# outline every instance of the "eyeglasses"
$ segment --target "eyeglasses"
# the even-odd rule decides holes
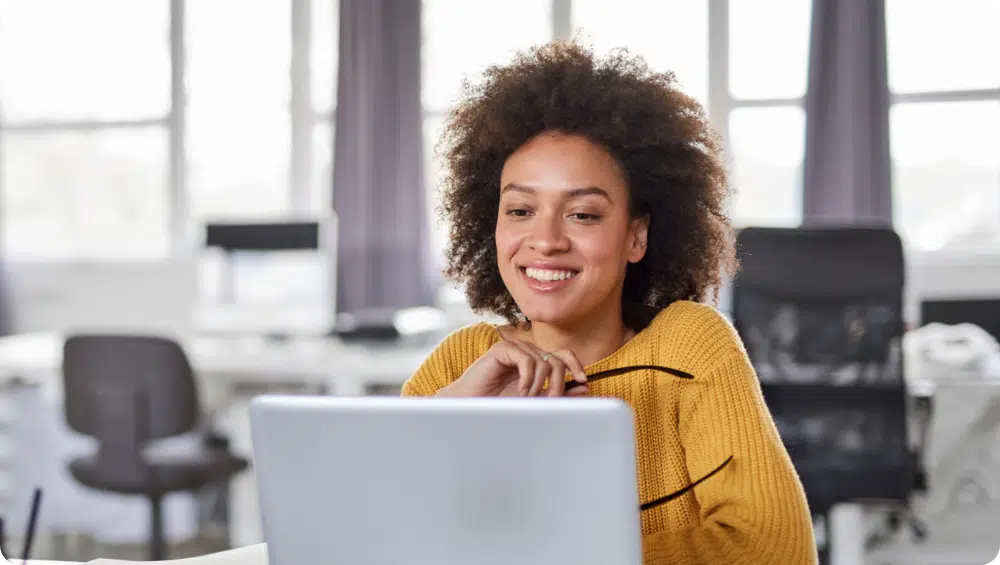
[[[652,365],[636,365],[604,370],[587,376],[587,384],[610,377],[616,376],[630,372],[642,370],[651,370],[669,374],[678,378],[687,379],[694,379],[693,375],[687,372],[681,370],[668,367]],[[569,390],[585,384],[577,381],[571,381],[566,383],[564,390]]]
[[[587,384],[607,378],[641,370],[649,370],[664,373],[682,379],[693,380],[695,376],[687,372],[674,368],[652,365],[636,365],[604,370],[587,376]],[[645,511],[662,505],[682,496],[721,471],[731,463],[734,457],[730,455],[724,462],[702,477],[679,490],[672,493],[641,504],[640,511]],[[584,384],[576,381],[566,382],[565,390],[573,389]]]
[[[727,459],[714,469],[699,479],[686,486],[668,495],[640,504],[640,511],[645,511],[660,506],[681,496],[692,490],[697,486],[721,471],[734,459],[731,454]]]
[[[24,543],[21,554],[22,564],[27,563],[31,551],[33,539],[37,524],[37,520],[42,497],[42,490],[36,487],[33,492],[32,500],[28,522],[25,534]],[[4,519],[0,516],[0,554],[4,553],[4,549],[6,546],[6,536]]]

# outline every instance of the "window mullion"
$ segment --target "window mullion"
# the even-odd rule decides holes
[[[572,0],[552,0],[552,36],[554,40],[569,40],[572,35]]]
[[[183,256],[192,252],[192,231],[194,227],[187,183],[186,138],[186,99],[185,78],[186,70],[185,27],[185,0],[170,0],[170,29],[169,33],[171,76],[170,92],[171,108],[166,120],[168,131],[168,161],[169,219],[171,254]]]
[[[729,86],[729,0],[708,0],[708,116],[716,130],[728,145],[729,133],[729,113],[733,106]],[[727,145],[726,150],[728,154],[729,147]]]
[[[309,198],[312,175],[312,149],[314,118],[311,97],[311,0],[292,0],[291,30],[290,95],[290,132],[289,209],[294,212],[305,212],[309,206]]]
[[[979,90],[963,90],[941,91],[918,92],[912,93],[896,93],[891,95],[891,104],[906,103],[947,102],[981,101],[984,100],[1000,100],[1000,89],[981,89]]]

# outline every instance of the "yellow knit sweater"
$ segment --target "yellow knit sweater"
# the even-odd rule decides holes
[[[682,300],[661,311],[650,324],[616,352],[585,368],[586,373],[633,365],[659,365],[691,373],[694,379],[681,379],[647,369],[592,382],[590,395],[621,398],[634,409],[637,441],[636,452],[640,503],[650,501],[674,492],[708,474],[732,455],[732,461],[721,471],[678,498],[641,512],[645,565],[810,565],[818,562],[812,528],[804,492],[761,395],[759,384],[742,344],[731,325],[712,307]],[[448,336],[404,385],[403,395],[430,396],[462,375],[467,368],[503,337],[493,324],[481,323],[460,329]]]

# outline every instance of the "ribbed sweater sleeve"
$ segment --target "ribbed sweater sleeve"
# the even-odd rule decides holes
[[[691,352],[695,379],[684,386],[678,406],[678,428],[690,477],[694,480],[707,474],[730,456],[732,460],[723,470],[695,489],[700,515],[700,524],[664,531],[648,533],[643,539],[644,565],[812,565],[818,561],[810,516],[801,483],[784,448],[763,398],[758,380],[740,340],[732,326],[714,310],[701,306],[691,308],[679,323],[687,327],[675,328],[666,339],[679,343],[660,343],[664,347]]]
[[[477,323],[454,331],[441,342],[421,365],[411,378],[404,382],[401,392],[403,396],[434,396],[438,391],[463,375],[466,369],[501,338],[493,326],[487,323]]]

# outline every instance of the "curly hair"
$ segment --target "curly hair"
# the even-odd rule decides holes
[[[495,232],[500,194],[500,177],[505,161],[515,150],[544,131],[579,135],[606,149],[621,166],[629,191],[631,217],[649,217],[647,252],[642,260],[627,267],[623,295],[623,313],[627,327],[638,330],[649,320],[641,312],[655,312],[678,300],[717,301],[719,286],[737,269],[731,224],[725,210],[728,191],[727,173],[719,156],[721,144],[696,100],[681,92],[672,72],[653,72],[643,60],[620,48],[603,57],[576,42],[554,42],[518,54],[510,64],[488,67],[480,84],[464,83],[461,99],[450,114],[437,149],[447,166],[440,190],[440,215],[449,225],[445,275],[464,286],[471,307],[478,312],[491,312],[513,323],[525,320],[502,280],[497,263]]]

